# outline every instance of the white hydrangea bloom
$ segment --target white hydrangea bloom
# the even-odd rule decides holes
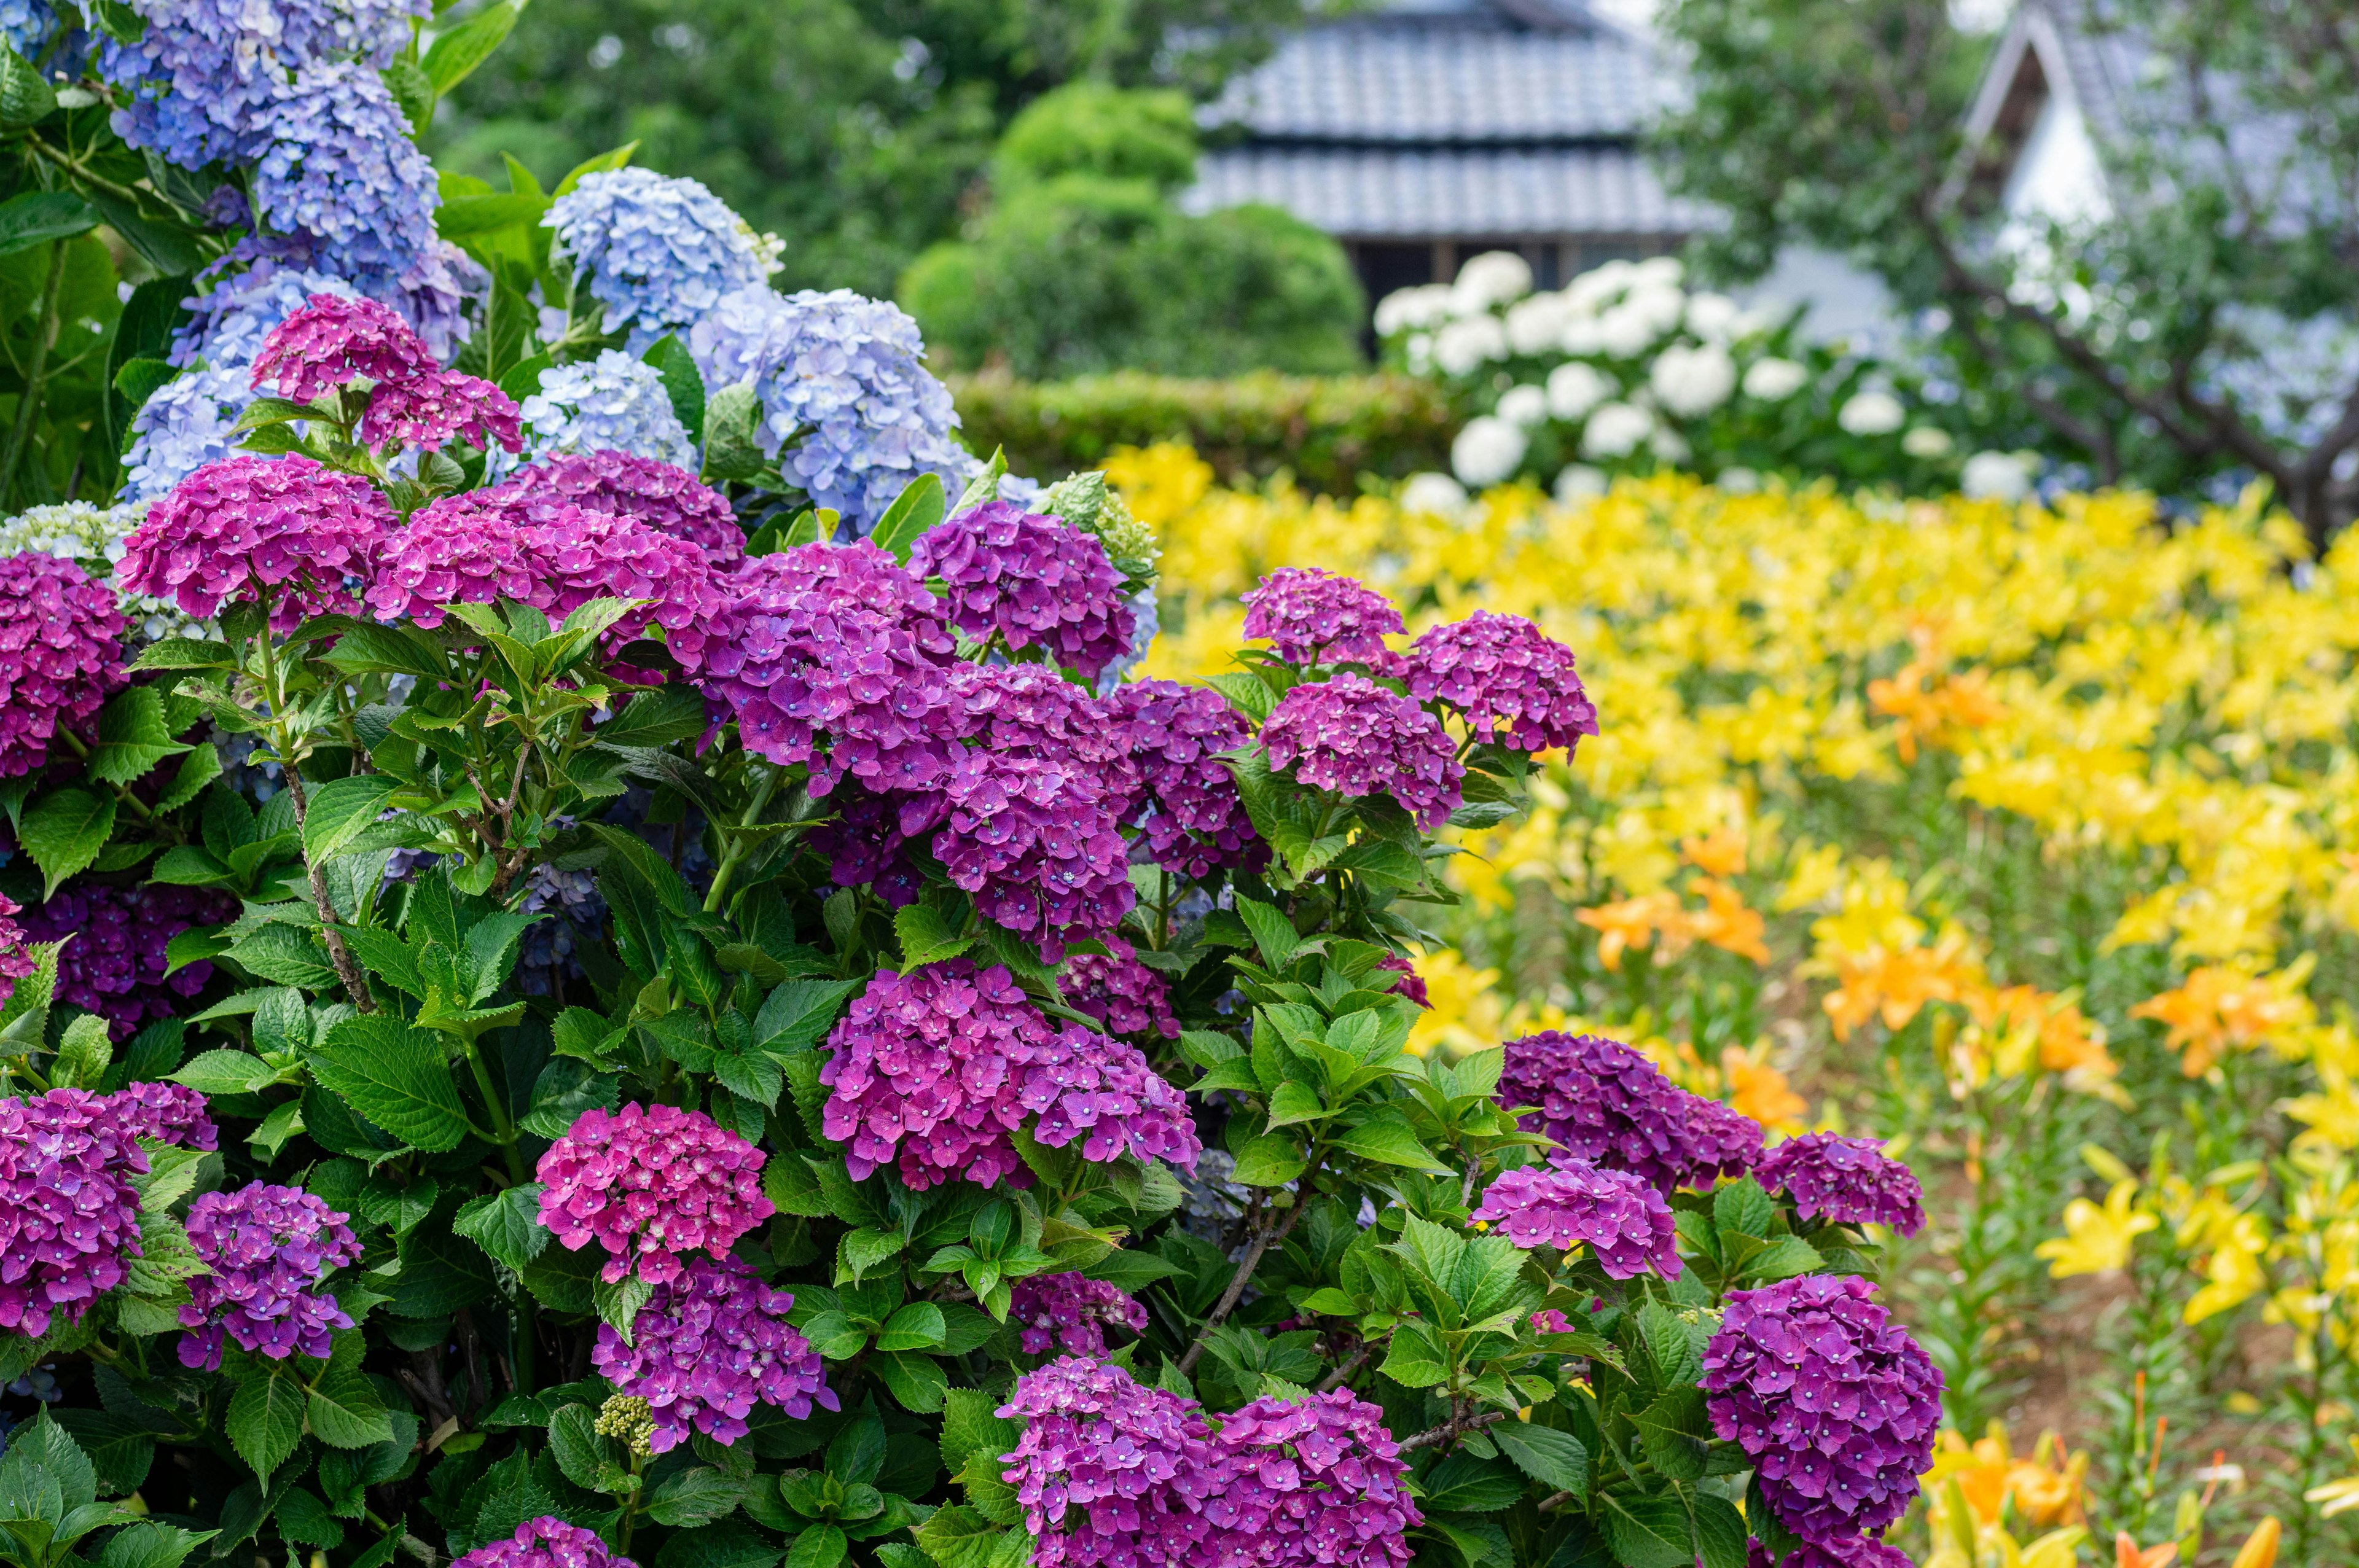
[[[63,503],[36,506],[0,523],[0,557],[34,553],[77,560],[120,559],[124,540],[146,510],[145,504],[103,508],[82,500]]]
[[[1446,284],[1430,284],[1393,291],[1378,303],[1373,319],[1376,334],[1386,338],[1403,330],[1430,327],[1447,318],[1453,297],[1451,288]]]
[[[1683,417],[1700,416],[1725,404],[1735,389],[1737,375],[1736,363],[1725,350],[1712,342],[1691,347],[1677,344],[1666,348],[1654,361],[1648,382],[1660,406]]]
[[[1579,356],[1601,354],[1606,351],[1602,319],[1593,315],[1582,314],[1569,319],[1559,344],[1564,353]]]
[[[1658,425],[1647,441],[1649,450],[1662,464],[1685,465],[1692,456],[1691,447],[1680,433],[1667,426]]]
[[[1745,371],[1742,389],[1746,396],[1767,402],[1782,401],[1797,393],[1809,380],[1809,373],[1803,365],[1792,360],[1776,356],[1768,356],[1756,362]]]
[[[1727,341],[1741,315],[1740,308],[1734,300],[1722,294],[1707,292],[1694,295],[1687,302],[1686,323],[1690,330],[1706,340]]]
[[[2022,501],[2031,491],[2030,463],[2024,454],[1983,449],[1968,457],[1963,466],[1961,481],[1961,492],[1969,498],[1993,500],[2012,503]]]
[[[1603,312],[1597,324],[1603,351],[1618,358],[1632,358],[1643,353],[1680,322],[1684,310],[1684,297],[1675,290],[1644,289],[1631,291],[1621,302]]]
[[[1512,387],[1502,395],[1495,411],[1498,416],[1521,427],[1529,427],[1545,422],[1549,415],[1549,394],[1539,385],[1526,384]]]
[[[1848,433],[1863,437],[1890,434],[1905,424],[1906,411],[1898,400],[1886,392],[1870,390],[1858,393],[1846,401],[1837,414],[1837,423]]]
[[[1501,482],[1513,476],[1527,448],[1527,437],[1521,427],[1495,416],[1482,416],[1470,420],[1451,444],[1451,467],[1458,479],[1472,489],[1481,489]]]
[[[1733,466],[1723,470],[1714,481],[1716,487],[1727,494],[1739,495],[1756,493],[1762,487],[1761,476],[1753,469],[1742,466]]]
[[[527,457],[535,458],[611,449],[660,460],[694,472],[699,465],[696,449],[676,413],[660,373],[654,367],[618,350],[608,349],[591,361],[549,367],[538,377],[538,391],[521,401],[521,420],[527,432]]]
[[[1462,315],[1483,311],[1524,297],[1532,291],[1534,278],[1527,262],[1513,252],[1495,251],[1479,254],[1463,263],[1453,288],[1453,306]]]
[[[1631,287],[1635,267],[1627,261],[1617,260],[1606,263],[1578,276],[1563,291],[1568,302],[1577,311],[1593,314]]]
[[[1553,493],[1558,503],[1571,505],[1582,500],[1604,495],[1610,488],[1609,479],[1603,470],[1588,464],[1574,463],[1566,465],[1559,473],[1553,484]]]
[[[1558,346],[1573,313],[1562,293],[1545,291],[1516,301],[1505,313],[1505,329],[1510,347],[1518,355],[1529,356],[1546,353]]]
[[[1603,460],[1626,457],[1653,434],[1657,424],[1652,413],[1625,402],[1608,402],[1595,409],[1589,418],[1582,435],[1582,452],[1590,458]]]
[[[1949,455],[1954,444],[1947,432],[1936,427],[1919,426],[1910,428],[1903,436],[1901,445],[1903,451],[1910,456],[1925,460],[1936,460]]]
[[[1631,285],[1634,289],[1644,288],[1680,289],[1684,284],[1685,275],[1684,265],[1678,258],[1670,256],[1657,256],[1632,265],[1630,274]]]
[[[1486,314],[1464,317],[1448,323],[1435,334],[1432,348],[1433,362],[1446,375],[1468,376],[1486,362],[1506,357],[1507,344],[1504,328],[1498,318]]]
[[[1405,512],[1455,516],[1462,513],[1471,503],[1467,491],[1452,476],[1434,471],[1422,471],[1412,475],[1404,482],[1397,495],[1397,503]]]
[[[1571,361],[1554,368],[1548,379],[1546,392],[1549,412],[1557,419],[1571,422],[1582,419],[1590,411],[1620,391],[1616,383],[1603,373],[1584,362]]]

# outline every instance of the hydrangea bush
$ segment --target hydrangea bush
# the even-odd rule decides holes
[[[1535,755],[1600,731],[1572,651],[1516,619],[1477,614],[1408,642],[1397,606],[1347,577],[1279,570],[1255,595],[1254,646],[1205,685],[1126,679],[1151,632],[1156,543],[1094,475],[1034,485],[959,451],[914,342],[872,302],[760,299],[766,247],[701,190],[615,167],[456,218],[484,272],[446,317],[427,316],[362,247],[307,253],[342,284],[214,281],[272,302],[260,330],[205,328],[236,350],[242,427],[124,521],[119,551],[28,550],[5,564],[65,617],[0,609],[12,697],[0,758],[14,843],[0,869],[0,1374],[11,1521],[0,1554],[19,1568],[168,1568],[208,1559],[676,1568],[1693,1564],[1863,1561],[1914,1491],[1940,1379],[1875,1296],[1882,1226],[1915,1223],[1915,1194],[1849,1141],[1767,1153],[1761,1129],[1610,1041],[1547,1033],[1446,1062],[1411,1054],[1445,827],[1516,819]],[[291,111],[277,49],[364,61],[376,14],[280,5],[204,25],[276,29],[223,56],[161,39],[140,70],[214,82],[221,113],[156,92],[136,124],[223,158]]]

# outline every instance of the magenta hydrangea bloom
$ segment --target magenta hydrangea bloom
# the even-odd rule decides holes
[[[110,587],[93,580],[72,560],[30,552],[0,559],[0,778],[22,775],[43,766],[58,730],[86,727],[110,694],[124,684],[123,638],[127,620]]]
[[[186,1231],[198,1256],[213,1270],[189,1281],[191,1302],[179,1310],[179,1321],[190,1332],[180,1339],[177,1354],[183,1366],[215,1370],[222,1363],[224,1335],[248,1352],[280,1360],[298,1353],[322,1359],[332,1353],[332,1330],[354,1326],[333,1296],[317,1288],[331,1270],[357,1261],[362,1251],[346,1221],[349,1217],[299,1188],[255,1182],[234,1193],[212,1192],[198,1196],[190,1208]]]
[[[1390,989],[1393,994],[1405,998],[1421,1008],[1431,1009],[1427,985],[1409,959],[1400,955],[1387,953],[1379,961],[1378,969],[1401,977],[1392,982]]]
[[[38,967],[36,958],[28,949],[27,935],[14,918],[24,911],[5,894],[0,894],[0,1001],[5,1001],[13,993],[15,981],[30,976]]]
[[[479,377],[451,371],[434,371],[412,379],[379,384],[354,430],[361,442],[376,448],[394,441],[406,448],[432,450],[462,435],[481,448],[497,445],[514,452],[521,448],[519,406],[495,384]]]
[[[1222,1418],[1217,1442],[1224,1462],[1224,1484],[1204,1502],[1204,1514],[1225,1546],[1219,1561],[1366,1568],[1407,1563],[1412,1555],[1406,1535],[1424,1519],[1403,1483],[1410,1468],[1385,1427],[1381,1409],[1341,1389],[1293,1402],[1266,1395]]]
[[[379,384],[400,384],[433,374],[440,368],[428,345],[397,313],[373,299],[322,294],[310,295],[306,305],[288,315],[266,335],[251,366],[251,388],[299,403],[310,403],[324,393],[362,376]]]
[[[1274,771],[1293,767],[1300,784],[1353,796],[1389,794],[1428,833],[1437,828],[1460,804],[1464,770],[1445,730],[1433,716],[1413,702],[1359,675],[1345,673],[1323,683],[1296,686],[1282,697],[1263,728],[1261,738]]]
[[[552,1516],[541,1516],[520,1525],[511,1537],[484,1543],[456,1560],[451,1568],[636,1568],[632,1560],[612,1553],[597,1534]]]
[[[1097,1357],[1106,1353],[1105,1328],[1110,1325],[1142,1334],[1149,1324],[1146,1308],[1109,1282],[1089,1279],[1077,1271],[1025,1277],[1012,1281],[1008,1321],[1020,1328],[1020,1344],[1025,1354],[1042,1355],[1053,1346],[1071,1354]]]
[[[585,1112],[539,1159],[536,1173],[544,1184],[538,1218],[571,1251],[594,1239],[610,1254],[601,1277],[611,1284],[633,1274],[652,1284],[666,1285],[684,1276],[680,1255],[701,1249],[719,1254],[777,1211],[761,1189],[759,1172],[766,1157],[743,1138],[694,1110],[633,1103],[611,1114],[596,1107]]]
[[[1803,1539],[1823,1544],[1849,1540],[1899,1520],[1919,1491],[1919,1476],[1930,1467],[1940,1411],[1941,1376],[1921,1346],[1874,1301],[1874,1286],[1856,1277],[1809,1275],[1730,1294],[1721,1324],[1704,1351],[1701,1381],[1717,1435],[1737,1443],[1754,1462],[1757,1486],[1780,1521]]]
[[[920,832],[927,819],[937,814],[929,797],[875,794],[855,779],[839,782],[827,798],[834,816],[812,830],[808,841],[814,851],[829,862],[832,882],[840,887],[869,886],[889,907],[897,910],[915,902],[923,892],[924,878],[903,853],[911,835],[903,831],[903,816],[907,810]]]
[[[1525,618],[1479,610],[1467,618],[1432,628],[1418,636],[1401,670],[1411,696],[1423,702],[1437,699],[1460,714],[1480,738],[1529,752],[1576,747],[1581,737],[1598,734],[1597,712],[1576,673],[1574,654]]]
[[[1788,1553],[1779,1563],[1758,1540],[1748,1541],[1748,1568],[1912,1568],[1912,1562],[1903,1552],[1872,1536],[1864,1535],[1840,1538],[1822,1543],[1806,1542]]]
[[[308,458],[292,454],[276,459],[240,455],[201,467],[153,505],[127,540],[117,579],[122,589],[170,600],[193,618],[212,618],[225,602],[266,599],[273,601],[272,628],[284,633],[311,615],[357,612],[361,601],[349,584],[368,579],[375,556],[394,528],[395,517],[383,494],[359,476],[333,471]]]
[[[743,557],[745,535],[726,498],[683,470],[656,459],[620,451],[601,450],[556,456],[519,469],[497,489],[521,497],[529,508],[548,502],[630,516],[658,532],[695,544],[718,568],[732,566]]]
[[[962,664],[952,666],[950,676],[960,719],[962,738],[998,754],[1061,762],[1086,769],[1112,808],[1121,814],[1138,793],[1138,771],[1131,754],[1131,737],[1118,712],[1047,666],[1038,665],[986,665]]]
[[[973,895],[979,914],[1033,943],[1049,963],[1060,959],[1065,939],[1112,935],[1136,897],[1126,874],[1127,847],[1096,775],[1074,762],[969,751],[957,759],[942,790],[949,815],[932,847],[951,882]]]
[[[1606,1274],[1620,1281],[1648,1271],[1666,1280],[1677,1280],[1680,1271],[1674,1219],[1662,1195],[1640,1178],[1626,1172],[1601,1170],[1581,1160],[1565,1160],[1555,1165],[1520,1168],[1505,1172],[1489,1185],[1472,1218],[1489,1223],[1520,1248],[1549,1247],[1567,1251],[1586,1243]]]
[[[846,1144],[847,1166],[856,1181],[890,1163],[912,1190],[926,1190],[955,1175],[984,1185],[1030,1181],[1007,1133],[1036,1116],[1035,1137],[1053,1148],[1083,1138],[1083,1158],[1103,1162],[1131,1153],[1192,1166],[1201,1149],[1182,1096],[1153,1073],[1136,1049],[1071,1022],[1052,1022],[1024,995],[1004,966],[979,970],[962,957],[904,974],[881,970],[834,1026],[821,1082],[831,1088],[821,1124],[828,1138]]]
[[[148,1164],[114,1108],[104,1098],[82,1089],[62,1087],[32,1098],[0,1100],[0,1329],[36,1338],[49,1332],[54,1316],[75,1323],[98,1297],[123,1281],[126,1258],[139,1256],[136,1194],[131,1177],[147,1173]]]
[[[656,1425],[649,1445],[658,1454],[686,1441],[692,1431],[730,1445],[747,1432],[746,1419],[756,1401],[779,1408],[799,1421],[809,1417],[814,1401],[831,1411],[841,1407],[827,1385],[821,1358],[787,1318],[792,1294],[766,1286],[750,1267],[732,1257],[692,1256],[678,1280],[658,1286],[634,1323],[634,1344],[626,1345],[612,1325],[601,1325],[591,1364],[623,1394],[647,1399]]]
[[[1353,579],[1313,568],[1287,567],[1271,572],[1241,601],[1249,608],[1242,633],[1248,639],[1267,641],[1278,658],[1294,665],[1359,663],[1383,667],[1391,658],[1383,636],[1406,631],[1401,615],[1389,598]]]
[[[951,694],[949,668],[956,647],[931,593],[881,549],[864,541],[848,546],[813,543],[751,559],[722,584],[727,600],[695,679],[715,714],[735,719],[745,748],[781,765],[810,764],[813,794],[827,795],[847,774],[875,791],[935,788],[948,776],[964,719]]]
[[[1753,1168],[1763,1187],[1792,1198],[1802,1219],[1843,1224],[1875,1223],[1888,1226],[1906,1236],[1914,1236],[1925,1224],[1921,1185],[1908,1166],[1886,1155],[1878,1141],[1816,1132],[1789,1139],[1768,1152]]]
[[[204,1096],[193,1088],[175,1083],[143,1082],[131,1085],[109,1098],[109,1106],[119,1125],[127,1135],[200,1151],[214,1151],[218,1146],[218,1130],[210,1119]]]
[[[1119,1367],[1067,1356],[1020,1378],[997,1415],[1027,1422],[1016,1450],[1004,1455],[1003,1479],[1015,1487],[1027,1530],[1038,1541],[1033,1560],[1043,1568],[1162,1568],[1196,1562],[1212,1532],[1203,1509],[1228,1477],[1197,1403],[1162,1390],[1142,1387]]]
[[[1732,1108],[1680,1089],[1647,1058],[1628,1046],[1602,1037],[1545,1031],[1508,1043],[1496,1098],[1503,1106],[1534,1108],[1523,1117],[1523,1126],[1558,1141],[1566,1155],[1608,1170],[1628,1171],[1666,1194],[1676,1186],[1707,1186],[1721,1176],[1742,1173],[1761,1157],[1762,1129]]]
[[[1106,708],[1128,731],[1131,758],[1140,775],[1139,808],[1131,814],[1153,860],[1175,873],[1200,879],[1224,866],[1256,866],[1266,856],[1245,809],[1233,775],[1218,755],[1245,747],[1254,736],[1245,719],[1215,690],[1162,680],[1147,680],[1119,686],[1105,700]]]
[[[1137,960],[1130,945],[1119,937],[1105,938],[1108,955],[1077,955],[1066,960],[1062,988],[1070,1006],[1098,1020],[1109,1034],[1130,1037],[1151,1033],[1167,1040],[1178,1038],[1182,1031],[1169,1003],[1169,986],[1160,974]]]
[[[146,1020],[175,1016],[185,1000],[197,994],[214,972],[210,964],[200,960],[168,974],[169,939],[190,927],[227,919],[236,912],[235,900],[219,893],[155,882],[127,889],[84,881],[65,887],[45,903],[24,913],[22,924],[27,941],[43,943],[71,938],[60,954],[57,999],[106,1017],[114,1040],[127,1039]]]
[[[1543,1309],[1533,1314],[1530,1321],[1536,1332],[1542,1334],[1559,1334],[1575,1332],[1575,1327],[1560,1309]]]
[[[1129,650],[1135,615],[1120,592],[1121,580],[1099,539],[1056,518],[1032,514],[1013,502],[995,502],[969,509],[927,531],[915,544],[908,567],[914,575],[947,584],[949,620],[979,642],[997,633],[1011,652],[1039,646],[1056,662],[1093,681]]]
[[[529,603],[537,590],[522,531],[500,516],[450,503],[454,497],[426,507],[385,546],[366,600],[379,620],[408,619],[424,629],[441,625],[448,606],[462,603],[490,603],[501,599]]]

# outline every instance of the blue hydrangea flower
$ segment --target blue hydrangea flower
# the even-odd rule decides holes
[[[730,295],[695,326],[689,343],[710,387],[727,387],[752,378],[765,415],[757,438],[766,451],[778,458],[784,478],[805,492],[816,506],[834,508],[864,535],[908,484],[924,471],[937,473],[953,500],[978,464],[953,438],[959,421],[948,388],[922,364],[923,345],[915,320],[894,305],[842,290],[783,295],[756,287]]]
[[[434,170],[410,136],[407,120],[376,70],[350,61],[306,67],[275,99],[259,124],[269,143],[255,161],[251,187],[257,221],[272,230],[314,236],[313,264],[345,276],[398,278],[439,243],[431,215],[439,199]]]
[[[233,456],[236,423],[250,395],[245,366],[190,371],[156,391],[133,418],[134,441],[125,457],[126,473],[122,499],[128,503],[159,499],[196,469]]]
[[[527,459],[572,453],[614,450],[657,460],[694,473],[699,465],[696,449],[676,414],[660,373],[652,366],[619,351],[606,350],[592,361],[552,367],[540,373],[538,392],[522,399],[521,416],[527,432]]]
[[[36,58],[57,27],[58,18],[54,11],[41,0],[0,0],[0,33],[13,50],[28,60]]]
[[[667,178],[644,168],[627,168],[592,174],[554,202],[543,222],[553,229],[594,297],[608,308],[605,330],[629,330],[628,349],[636,355],[668,333],[681,332],[711,312],[725,294],[761,284],[775,265],[769,245],[696,179]]]

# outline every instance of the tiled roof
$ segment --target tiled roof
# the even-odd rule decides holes
[[[1249,146],[1205,155],[1185,204],[1197,211],[1256,201],[1277,205],[1327,232],[1354,237],[1575,233],[1683,235],[1705,226],[1705,210],[1669,196],[1635,151],[1626,146],[1449,149],[1266,147]]]

